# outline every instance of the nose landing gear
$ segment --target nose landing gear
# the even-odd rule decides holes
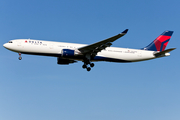
[[[18,53],[19,55],[18,59],[21,60],[22,59],[21,54],[22,53]]]

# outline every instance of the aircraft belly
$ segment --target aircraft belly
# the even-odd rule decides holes
[[[117,62],[131,62],[131,60],[126,58],[125,56],[121,55],[121,53],[111,52],[102,52],[98,54],[97,55],[94,59],[94,60],[98,61],[102,61]]]
[[[96,57],[94,58],[95,60],[104,61],[122,62],[133,62],[146,60],[155,58],[153,54],[153,51],[145,51],[139,50],[138,52],[138,50],[134,52],[128,52],[128,51],[133,51],[131,50],[125,51],[120,52],[122,53],[118,52],[120,53],[116,52],[104,52],[98,53]]]

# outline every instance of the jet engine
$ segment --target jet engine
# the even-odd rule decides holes
[[[75,54],[75,50],[67,49],[63,49],[62,52],[62,57],[73,57]]]
[[[66,65],[70,65],[68,64],[76,62],[78,61],[72,60],[67,59],[57,58],[57,64]]]

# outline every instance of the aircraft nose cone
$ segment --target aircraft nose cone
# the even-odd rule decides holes
[[[3,47],[7,48],[7,43],[6,43],[2,45],[4,46]]]
[[[8,43],[4,43],[6,44],[3,44],[3,47],[7,49],[9,49],[9,47],[10,47]]]

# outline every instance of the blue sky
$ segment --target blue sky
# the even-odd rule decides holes
[[[180,27],[179,23],[180,19],[180,10],[179,6],[180,2],[177,0],[152,0],[148,1],[140,0],[132,1],[134,0],[125,1],[111,0],[75,0],[33,0],[29,1],[25,0],[1,0],[0,3],[0,54],[1,52],[0,61],[0,120],[55,120],[59,119],[68,120],[117,120],[121,119],[126,120],[179,120],[180,118],[180,86],[180,82],[179,45]],[[130,48],[141,48],[146,46],[165,30],[172,30],[174,33],[167,47],[168,48],[176,47],[177,49],[171,52],[171,56],[137,63],[119,63],[97,62],[91,72],[88,72],[81,67],[83,63],[79,62],[68,66],[61,66],[56,64],[56,58],[40,56],[22,55],[22,61],[18,61],[18,54],[7,50],[2,45],[12,39],[27,38],[43,40],[90,44],[107,38],[115,35],[128,28],[129,32],[125,36],[114,42],[112,46]]]

